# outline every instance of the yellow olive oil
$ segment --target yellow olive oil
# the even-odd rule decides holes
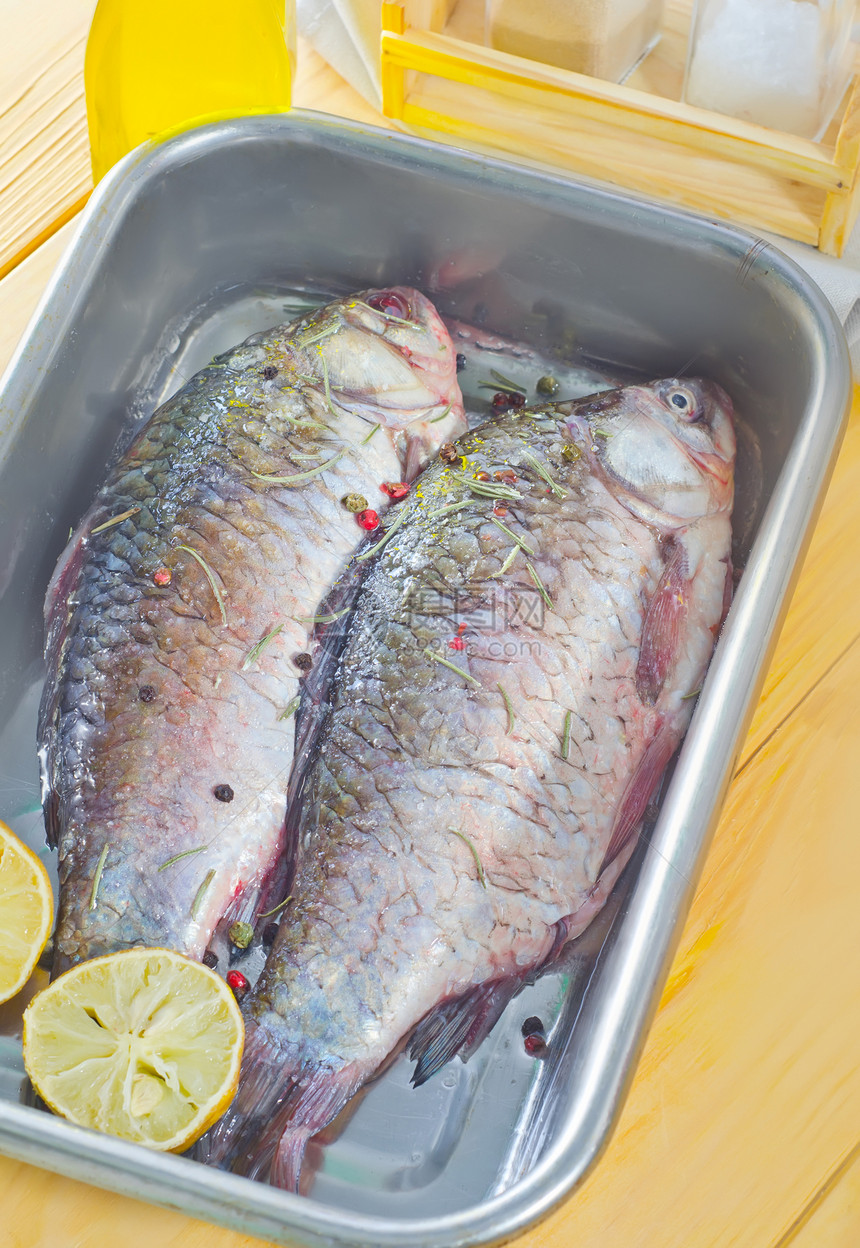
[[[138,0],[98,0],[87,44],[85,66],[86,101],[94,181],[98,181],[124,154],[143,141],[213,119],[252,113],[280,112],[289,108],[295,61],[294,0]]]

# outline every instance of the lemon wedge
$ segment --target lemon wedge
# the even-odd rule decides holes
[[[44,866],[35,854],[15,836],[7,826],[0,821],[0,1003],[7,1001],[23,988],[33,971],[50,934],[53,916],[53,899],[50,881]]]
[[[140,948],[95,958],[71,968],[33,998],[23,1017],[23,1050],[25,1067],[38,1093],[55,1112],[79,1124],[163,1151],[184,1151],[224,1113],[236,1091],[244,1041],[244,1025],[232,990],[211,969],[171,950]]]

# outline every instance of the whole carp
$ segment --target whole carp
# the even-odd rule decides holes
[[[704,381],[668,379],[533,411],[523,410],[472,430],[425,472],[389,526],[390,535],[359,592],[314,760],[304,779],[298,823],[302,852],[292,898],[263,972],[245,1005],[247,1040],[238,1096],[211,1134],[209,1160],[295,1189],[307,1140],[330,1121],[408,1036],[417,1086],[455,1055],[472,1052],[530,973],[547,963],[599,910],[635,845],[643,814],[686,727],[730,598],[734,438],[731,401],[718,386]]]
[[[60,893],[54,972],[85,958],[135,945],[168,946],[199,959],[223,916],[254,919],[284,845],[285,795],[294,746],[296,696],[311,660],[308,650],[317,606],[366,532],[341,499],[364,494],[364,508],[380,508],[380,484],[415,474],[433,448],[465,427],[455,357],[446,329],[429,301],[413,289],[395,288],[342,298],[289,324],[258,334],[210,363],[153,415],[114,468],[72,540],[54,576],[46,604],[48,673],[38,728],[48,840],[59,846]]]

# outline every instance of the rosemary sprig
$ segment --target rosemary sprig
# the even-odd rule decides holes
[[[569,757],[570,743],[571,710],[567,710],[564,720],[561,747],[561,756],[564,761],[568,761]]]
[[[191,920],[196,920],[199,909],[204,897],[210,886],[216,874],[215,868],[211,868],[208,872],[198,889],[191,906],[190,914]]]
[[[378,431],[381,426],[379,424],[375,424],[368,434],[362,440],[358,445],[363,446],[370,442],[373,437]]]
[[[177,549],[183,550],[191,554],[193,558],[197,561],[202,568],[209,582],[219,608],[223,625],[227,626],[227,618],[224,601],[221,593],[207,562],[195,549],[188,545],[180,544]]]
[[[689,700],[694,698],[698,696],[701,692],[701,685],[699,688],[684,695],[682,695],[681,700]]]
[[[521,548],[519,545],[515,545],[508,555],[500,568],[497,572],[490,575],[489,579],[497,578],[503,575],[509,570]]]
[[[501,684],[497,682],[497,687],[503,699],[507,713],[508,718],[507,723],[506,735],[510,735],[513,730],[515,723],[515,717],[512,705],[508,694]]]
[[[139,513],[141,508],[136,506],[129,509],[94,528],[90,531],[92,535],[96,534],[120,523],[134,515]]]
[[[357,562],[363,561],[369,558],[381,550],[402,523],[406,514],[406,509],[402,507],[400,513],[384,534],[382,538],[369,549],[357,557]]]
[[[469,849],[475,862],[479,881],[485,890],[487,887],[486,875],[478,852],[474,844],[468,836],[457,829],[449,826],[448,831],[452,833],[465,843]]]
[[[455,664],[436,654],[428,647],[424,651],[425,656],[453,671],[467,681],[476,686],[480,687],[480,682],[469,673],[465,672]]]
[[[446,407],[441,414],[435,417],[426,423],[438,423],[448,416],[452,408],[452,404],[448,403]]]
[[[301,699],[300,695],[296,695],[288,704],[284,710],[277,718],[277,722],[285,721],[291,717],[299,707]]]
[[[264,913],[258,915],[256,919],[262,919],[270,917],[284,908],[293,898],[292,894],[290,894],[282,901],[272,909]]]
[[[490,519],[498,527],[510,538],[514,541],[519,548],[523,550],[526,554],[535,555],[535,551],[526,541],[516,534],[497,518],[491,515]]]
[[[203,852],[207,847],[205,844],[197,847],[187,850],[173,856],[161,864],[157,869],[159,873],[182,859]]]
[[[259,658],[262,652],[269,643],[282,631],[283,625],[279,624],[251,648],[243,662],[241,669],[243,671],[248,670]]]
[[[457,482],[465,486],[473,493],[481,497],[496,499],[521,500],[524,496],[512,486],[482,481],[468,475],[464,472],[457,471],[452,474]]]
[[[522,455],[533,468],[544,480],[550,487],[555,497],[562,499],[566,498],[567,494],[552,478],[544,466],[525,448],[522,448]]]
[[[348,453],[345,449],[316,467],[305,472],[297,474],[285,476],[262,474],[249,470],[253,476],[262,481],[275,484],[296,485],[301,484],[314,478],[335,465]]]
[[[545,604],[549,609],[554,610],[554,605],[536,570],[529,560],[526,560],[526,567]]]
[[[90,911],[97,909],[97,898],[104,867],[109,848],[109,843],[106,843],[102,850],[94,873],[89,906]]]

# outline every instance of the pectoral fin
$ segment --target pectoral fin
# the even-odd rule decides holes
[[[643,628],[636,674],[636,690],[644,703],[652,704],[657,700],[677,654],[689,607],[690,585],[686,554],[682,545],[674,544],[660,580],[647,608]]]

